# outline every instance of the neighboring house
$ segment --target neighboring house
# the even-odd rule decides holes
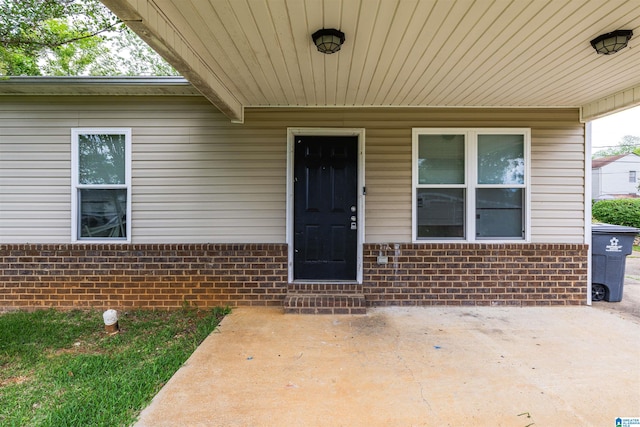
[[[640,156],[632,153],[600,158],[592,160],[592,199],[598,200],[610,198],[627,198],[640,196]]]
[[[116,13],[187,78],[13,78],[0,82],[0,265],[1,269],[0,307],[178,307],[183,304],[284,306],[287,312],[360,312],[373,305],[575,305],[589,303],[588,246],[590,239],[586,121],[640,103],[640,49],[626,49],[612,56],[596,55],[588,40],[625,23],[640,20],[640,12],[617,0],[603,8],[600,2],[451,2],[445,1],[379,2],[371,9],[368,0],[342,2],[336,11],[331,2],[199,1],[103,0]],[[322,27],[340,27],[347,38],[340,52],[327,56],[316,51],[310,35]],[[616,78],[602,85],[602,69],[616,68]]]

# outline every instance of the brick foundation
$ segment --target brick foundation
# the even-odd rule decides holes
[[[19,308],[26,309],[51,307],[64,309],[75,308],[179,308],[186,302],[202,307],[223,306],[282,306],[287,294],[287,244],[2,244],[0,248],[0,311]],[[403,305],[578,305],[586,303],[587,261],[587,245],[569,244],[452,244],[365,244],[364,249],[364,282],[361,288],[368,306]],[[376,258],[380,252],[389,258],[387,265],[379,265]]]
[[[445,305],[538,306],[586,304],[588,246],[579,244],[458,244],[450,243],[422,244],[367,244],[364,249],[364,293],[368,306],[407,305]],[[378,265],[377,258],[379,254],[389,257],[387,265]]]
[[[287,246],[282,244],[137,244],[130,245],[110,244],[52,244],[0,245],[0,267],[2,271],[0,287],[0,309],[53,307],[64,309],[82,307],[105,308],[179,308],[186,302],[200,307],[253,305],[260,306],[281,306],[286,293],[287,275]]]

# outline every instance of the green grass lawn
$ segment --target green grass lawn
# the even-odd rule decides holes
[[[0,426],[129,426],[160,389],[229,311],[222,308],[205,311],[187,307],[177,311],[130,311],[119,313],[120,332],[113,335],[106,334],[101,311],[75,311],[65,312],[50,310],[31,312],[14,312],[0,315]]]

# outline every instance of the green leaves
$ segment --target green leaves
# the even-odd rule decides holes
[[[594,203],[592,209],[592,217],[600,222],[617,225],[640,228],[640,199],[626,199],[604,200]]]
[[[97,0],[0,0],[0,15],[3,19],[0,23],[0,43],[6,47],[19,47],[25,49],[44,47],[51,48],[72,42],[77,38],[90,37],[109,30],[116,30],[123,25],[114,15]],[[72,32],[61,30],[50,23],[67,23]]]
[[[598,158],[614,156],[624,154],[634,153],[640,155],[640,136],[625,135],[622,139],[618,144],[618,146],[605,149],[598,151],[594,153],[593,158]]]
[[[176,71],[126,27],[121,21],[97,0],[0,0],[0,75],[48,75],[53,76],[76,75],[177,75]]]

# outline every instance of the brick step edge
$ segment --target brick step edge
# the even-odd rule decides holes
[[[290,293],[285,297],[284,306],[284,311],[288,314],[366,314],[366,302],[363,294],[343,294],[345,293],[331,294]]]
[[[299,294],[319,294],[317,295],[326,294],[346,294],[350,295],[355,294],[363,294],[363,285],[359,284],[329,283],[289,283],[287,286],[288,293]]]

